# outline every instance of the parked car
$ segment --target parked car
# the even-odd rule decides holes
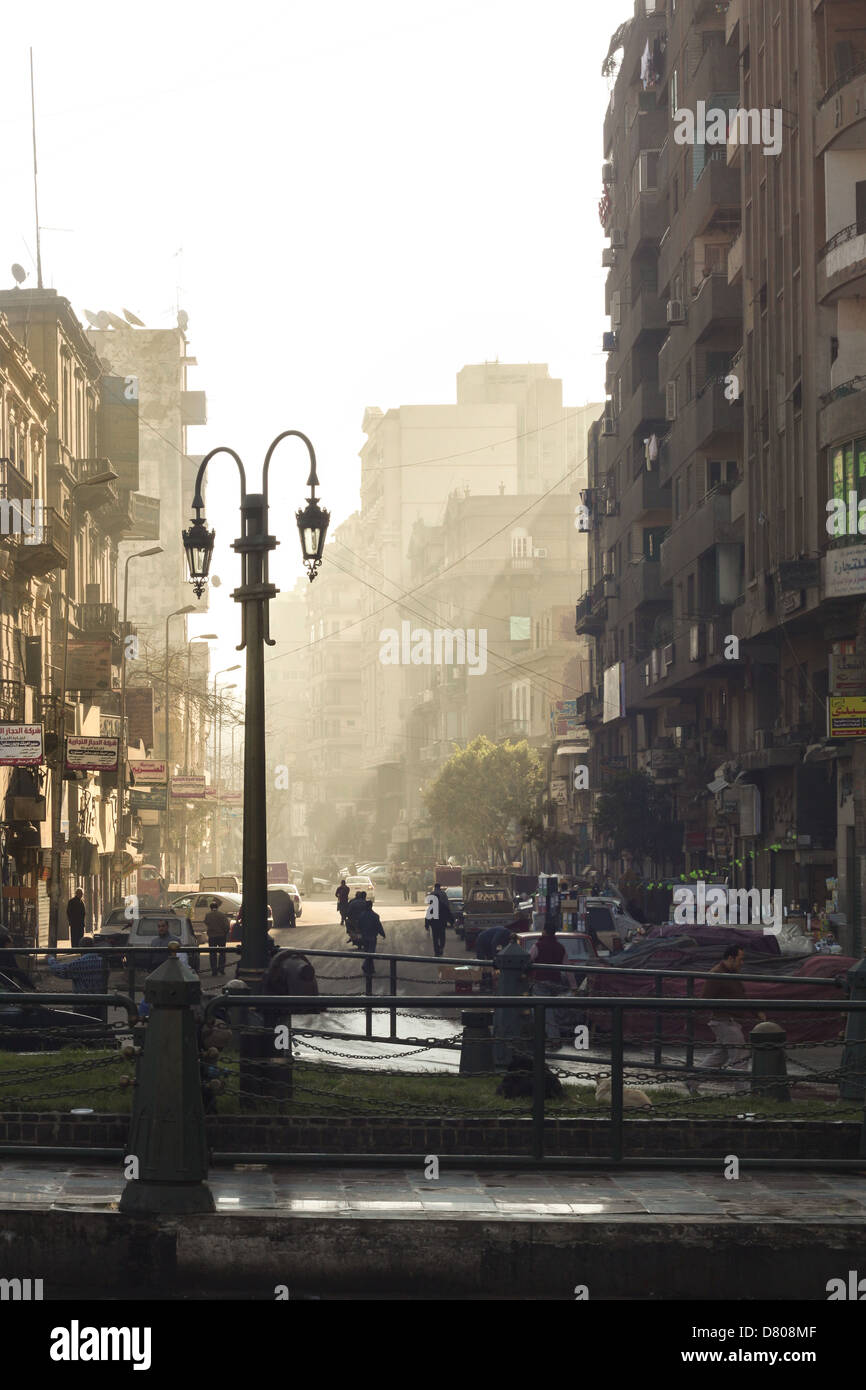
[[[92,1016],[77,1012],[73,1009],[24,1002],[15,997],[26,992],[19,983],[0,972],[0,1050],[15,1052],[56,1051],[65,1045],[79,1047],[90,1041],[106,1044],[111,1031]],[[66,1039],[56,1037],[56,1033],[64,1029],[87,1029],[93,1035],[87,1039],[77,1032]]]
[[[463,922],[463,913],[464,903],[462,886],[445,885],[444,890],[450,904],[455,929],[462,926]]]
[[[242,898],[240,894],[215,892],[206,893],[196,892],[173,899],[170,906],[181,915],[189,917],[198,938],[202,940],[206,939],[205,917],[210,910],[210,904],[216,900],[219,904],[219,910],[232,920],[240,909]]]
[[[365,891],[369,903],[375,901],[375,885],[371,877],[365,874],[359,874],[357,875],[344,875],[346,884],[350,890],[350,898],[354,898],[358,891]]]
[[[198,971],[200,958],[199,945],[190,918],[173,908],[138,908],[137,915],[130,920],[125,906],[118,906],[104,914],[101,930],[92,937],[95,946],[114,946],[118,948],[116,956],[109,957],[109,964],[115,966],[130,963],[153,970],[158,963],[157,952],[162,949],[152,945],[160,921],[168,921],[170,926],[170,939],[177,941],[181,951],[186,953],[190,967]]]

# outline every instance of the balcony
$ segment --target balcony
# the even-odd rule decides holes
[[[17,533],[0,535],[0,546],[8,548],[15,565],[20,572],[30,577],[38,577],[67,566],[69,557],[69,524],[55,509],[43,507],[32,525],[27,527],[31,534],[23,533],[23,528]]]
[[[663,334],[666,330],[666,304],[659,296],[655,285],[639,284],[632,296],[631,304],[626,310],[624,321],[619,332],[619,349],[624,355],[631,351],[645,334]]]
[[[744,0],[731,0],[726,14],[725,35],[725,42],[730,45],[735,40],[734,51],[738,54],[742,52],[746,42],[745,36],[741,31],[745,5]]]
[[[624,439],[642,429],[645,434],[651,432],[644,426],[659,425],[664,421],[665,413],[664,397],[654,382],[644,381],[637,388],[629,400],[624,406],[618,420],[618,434]]]
[[[83,603],[78,605],[78,630],[84,634],[103,637],[115,641],[119,641],[121,624],[118,611],[114,605],[106,603]]]
[[[854,223],[836,233],[818,252],[817,289],[819,302],[829,305],[844,297],[863,297],[866,293],[866,226]]]
[[[497,721],[496,730],[497,740],[512,739],[521,740],[531,737],[531,721],[527,719],[503,719]]]
[[[731,457],[738,457],[743,433],[742,398],[737,402],[728,401],[725,396],[725,377],[710,378],[700,390],[696,398],[682,408],[671,432],[672,455],[678,462],[684,462],[698,449],[705,449],[711,441],[726,440],[725,447],[733,450]]]
[[[706,100],[708,108],[715,107],[717,95],[739,92],[739,56],[725,46],[723,33],[719,30],[719,41],[711,44],[704,51],[690,80],[684,84],[682,106],[694,109],[698,99]]]
[[[626,240],[627,255],[629,260],[639,251],[658,244],[666,227],[666,209],[658,192],[649,190],[639,195],[636,205],[632,209],[628,224]]]
[[[12,680],[0,680],[0,721],[12,723],[22,723],[24,719],[24,698],[25,692],[23,683]]]
[[[658,470],[649,471],[644,467],[638,475],[627,488],[623,496],[620,508],[621,521],[620,530],[632,525],[651,513],[663,512],[665,519],[669,516],[671,501],[670,491],[661,485]]]
[[[827,90],[819,102],[816,117],[816,152],[820,154],[837,142],[846,149],[866,147],[866,53],[861,53]],[[853,128],[862,122],[864,128],[855,134]]]
[[[731,489],[715,489],[706,495],[695,512],[682,519],[662,545],[660,562],[663,582],[668,583],[685,568],[716,545],[737,543],[742,540],[742,528],[731,519]]]
[[[626,564],[620,587],[619,619],[646,604],[668,602],[669,596],[663,591],[660,570],[660,562],[643,558]]]
[[[658,269],[658,283],[661,288],[667,287],[686,247],[698,237],[711,233],[720,236],[732,236],[740,221],[740,178],[738,169],[727,167],[725,149],[716,149],[710,156],[695,185],[682,205],[680,213],[660,250]]]
[[[819,447],[826,447],[852,437],[866,434],[866,376],[858,376],[833,388],[828,394],[820,398],[818,430],[819,434]]]
[[[639,111],[636,116],[628,133],[627,148],[628,169],[630,170],[639,154],[646,150],[659,150],[664,143],[667,133],[667,108],[658,108],[651,111]]]
[[[742,320],[742,297],[739,288],[729,286],[725,271],[708,274],[702,279],[696,296],[691,299],[688,309],[690,335],[694,341],[700,341],[716,330],[729,328],[738,325]]]

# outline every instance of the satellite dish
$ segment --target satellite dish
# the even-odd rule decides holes
[[[91,328],[98,329],[100,326],[98,316],[86,309],[84,309],[84,315]]]
[[[188,326],[188,313],[184,310],[179,310],[177,314],[177,323],[181,331],[185,333]]]
[[[108,312],[106,316],[111,326],[116,329],[124,330],[128,326],[125,321],[115,314]]]
[[[101,330],[107,330],[110,326],[110,320],[108,314],[104,311],[99,311],[96,316],[96,321],[97,327]]]
[[[11,272],[15,280],[18,285],[22,284],[27,277],[27,273],[21,265],[15,262],[11,267]]]
[[[142,320],[128,310],[125,307],[122,311],[125,319],[129,325],[143,327],[145,326]]]

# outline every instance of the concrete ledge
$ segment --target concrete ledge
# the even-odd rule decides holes
[[[826,1300],[826,1282],[862,1265],[864,1222],[721,1221],[698,1217],[671,1220],[654,1217],[586,1218],[566,1224],[555,1219],[412,1218],[222,1215],[177,1220],[58,1210],[15,1210],[0,1213],[3,1236],[1,1274],[45,1279],[45,1297],[108,1297],[121,1286],[126,1297],[162,1298],[234,1292],[239,1298],[273,1300],[276,1285],[286,1285],[290,1295],[390,1295],[429,1297],[547,1297],[572,1301],[576,1285],[587,1285],[590,1299]]]
[[[406,1154],[433,1153],[440,1156],[487,1153],[504,1156],[531,1156],[531,1120],[511,1117],[411,1117],[406,1120],[384,1117],[284,1116],[218,1116],[206,1120],[207,1141],[211,1152],[230,1153]],[[776,1119],[755,1121],[653,1118],[624,1120],[624,1154],[634,1157],[715,1157],[721,1152],[735,1151],[741,1158],[818,1159],[858,1159],[861,1125],[850,1121]],[[117,1149],[125,1153],[129,1134],[129,1116],[104,1115],[82,1120],[59,1112],[37,1113],[0,1113],[0,1146],[32,1144],[36,1156],[41,1146]],[[595,1157],[604,1162],[611,1152],[610,1120],[597,1118],[551,1119],[545,1122],[545,1150],[549,1155]]]

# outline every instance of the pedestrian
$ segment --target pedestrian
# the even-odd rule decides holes
[[[376,973],[373,958],[377,949],[378,937],[386,938],[379,915],[374,910],[373,905],[365,900],[363,908],[358,917],[358,928],[360,933],[361,949],[367,954],[362,967],[364,975],[370,976]]]
[[[12,947],[12,938],[9,932],[5,929],[0,929],[0,973],[17,983],[26,991],[34,992],[38,989],[31,977],[19,965],[14,951]]]
[[[343,878],[335,893],[341,924],[346,926],[346,917],[350,894],[350,890],[346,883],[345,878]]]
[[[430,931],[433,943],[434,956],[441,957],[444,953],[447,926],[453,923],[453,918],[447,896],[437,883],[426,898],[425,930]]]
[[[522,924],[519,920],[508,926],[499,926],[487,928],[478,935],[475,947],[475,955],[477,959],[488,960],[494,960],[499,951],[509,944],[512,940],[516,931],[520,929]]]
[[[410,878],[407,872],[400,875],[400,885],[402,889],[404,903],[410,901],[410,890],[409,886]]]
[[[544,970],[532,968],[530,975],[533,996],[555,998],[563,994],[568,985],[561,971],[550,968],[566,961],[567,953],[562,942],[557,939],[555,920],[545,922],[541,935],[531,948],[530,959],[534,966],[545,966]],[[553,1006],[545,1009],[545,1029],[548,1042],[558,1047],[560,1043],[560,1025],[559,1012]]]
[[[417,905],[419,896],[419,892],[423,889],[424,885],[423,880],[419,872],[415,871],[412,876],[411,881],[411,902]]]
[[[66,914],[69,925],[71,946],[77,949],[84,935],[85,925],[86,908],[83,898],[83,890],[79,887],[67,905]]]
[[[230,928],[229,917],[221,910],[220,900],[215,898],[210,903],[210,908],[204,919],[208,940],[210,965],[212,977],[225,974],[226,954],[226,944]]]
[[[83,936],[78,944],[85,950],[82,955],[62,961],[53,956],[48,956],[47,965],[49,972],[58,977],[72,979],[74,994],[106,994],[108,990],[108,968],[105,959],[93,948],[93,939],[89,936]],[[77,1005],[77,1011],[105,1022],[106,1006],[97,1004]]]
[[[159,898],[159,906],[164,909],[168,904],[168,886],[164,877],[160,876],[158,880]]]
[[[742,1030],[739,1011],[735,1014],[725,1007],[725,1000],[747,997],[744,982],[735,978],[743,966],[745,955],[743,947],[732,945],[725,949],[722,960],[714,967],[703,983],[702,997],[719,1001],[708,1021],[718,1046],[694,1070],[701,1071],[726,1066],[741,1070],[749,1065],[749,1053]],[[751,1085],[746,1079],[735,1083],[735,1093],[748,1091]],[[694,1080],[687,1084],[692,1095],[698,1091],[698,1081]],[[764,1019],[765,1015],[761,1013],[758,1018]]]
[[[347,932],[353,940],[359,929],[360,918],[368,905],[365,890],[357,890],[355,897],[348,905],[346,913],[345,924]]]

